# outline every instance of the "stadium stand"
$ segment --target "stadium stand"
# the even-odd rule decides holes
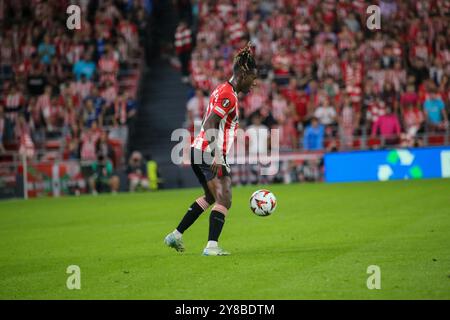
[[[190,71],[193,97],[195,89],[202,89],[206,97],[218,83],[226,80],[231,73],[232,54],[250,40],[254,44],[256,58],[260,65],[261,79],[259,87],[244,98],[240,104],[244,118],[243,124],[249,124],[251,115],[259,111],[263,116],[263,122],[269,127],[295,133],[295,140],[286,142],[286,149],[298,150],[307,149],[303,144],[304,133],[313,117],[319,119],[319,125],[324,127],[321,150],[342,150],[396,146],[417,146],[449,143],[448,117],[450,96],[450,39],[448,26],[450,9],[447,1],[363,1],[300,1],[290,0],[268,1],[235,0],[192,2],[195,14],[192,23],[196,45],[192,52]],[[381,8],[382,31],[370,31],[366,26],[366,7],[377,3]],[[186,120],[186,127],[193,128],[193,119]],[[195,107],[200,108],[205,105],[196,103]],[[199,115],[203,112],[199,110],[194,113]]]
[[[146,158],[151,155],[158,164],[169,186],[192,186],[190,176],[170,162],[170,133],[181,125],[195,132],[205,106],[201,94],[207,98],[212,88],[230,76],[233,54],[250,40],[253,44],[260,75],[258,87],[240,100],[241,128],[252,126],[255,115],[262,116],[261,125],[281,132],[281,149],[287,159],[275,181],[314,181],[322,171],[320,157],[323,152],[413,146],[430,146],[450,144],[449,117],[450,36],[448,26],[450,9],[447,0],[376,1],[246,0],[185,0],[163,1],[141,0],[70,1],[45,0],[19,1],[3,0],[0,14],[0,169],[3,174],[0,185],[10,183],[19,169],[19,154],[26,154],[30,162],[56,163],[69,160],[77,161],[87,167],[97,160],[98,152],[107,150],[115,170],[124,170],[130,153],[137,150]],[[67,30],[65,23],[67,5],[77,3],[82,7],[82,30]],[[366,7],[371,4],[380,5],[382,18],[382,32],[366,28]],[[236,168],[236,183],[258,182],[255,168]],[[99,141],[106,131],[108,141]],[[312,123],[315,117],[318,121],[318,129]],[[89,169],[82,169],[83,174],[89,175]],[[153,21],[147,20],[151,10]],[[136,97],[138,86],[142,94]],[[167,59],[175,68],[168,66]]]
[[[149,8],[144,5],[149,1],[73,1],[57,0],[2,1],[0,24],[0,116],[0,159],[4,167],[16,165],[20,154],[26,153],[31,162],[77,160],[87,167],[106,149],[113,150],[108,153],[116,169],[122,169],[126,163],[128,132],[136,114],[136,93],[141,69],[145,34]],[[69,30],[66,26],[66,9],[71,4],[78,4],[81,9],[81,30]],[[100,136],[106,137],[103,141],[109,148],[101,148]]]

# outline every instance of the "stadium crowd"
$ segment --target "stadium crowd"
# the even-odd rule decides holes
[[[231,73],[232,59],[235,52],[250,40],[254,46],[254,53],[259,64],[260,80],[258,86],[249,94],[240,100],[241,128],[262,121],[263,127],[280,129],[281,148],[287,150],[341,150],[357,148],[375,148],[391,145],[413,146],[444,142],[449,133],[448,117],[450,97],[450,2],[443,0],[374,1],[326,0],[322,1],[306,0],[210,0],[206,1],[191,1],[193,15],[183,16],[175,35],[175,47],[182,65],[183,81],[188,74],[193,88],[191,97],[187,104],[187,126],[194,130],[209,100],[205,99],[216,85],[226,80]],[[379,5],[381,16],[381,30],[369,30],[366,23],[370,15],[365,9],[372,4]]]
[[[147,12],[143,1],[111,1],[21,0],[1,1],[0,15],[0,152],[19,150],[36,157],[37,151],[53,148],[63,153],[63,159],[79,159],[87,161],[95,161],[100,153],[109,158],[116,164],[122,161],[114,152],[124,149],[127,138],[127,125],[136,114],[135,92],[138,75],[138,64]],[[72,30],[65,24],[69,16],[66,11],[70,4],[79,4],[81,28]],[[48,157],[52,152],[45,152]]]

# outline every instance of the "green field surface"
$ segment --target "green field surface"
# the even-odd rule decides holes
[[[90,196],[29,200],[9,200],[0,202],[0,299],[450,299],[450,180],[404,181],[377,183],[273,185],[264,187],[274,192],[278,200],[277,211],[270,217],[256,217],[248,208],[248,199],[257,186],[233,188],[233,206],[226,221],[220,244],[233,255],[226,257],[205,257],[200,255],[207,241],[209,214],[205,214],[183,235],[187,252],[179,253],[164,246],[163,241],[166,234],[174,229],[190,204],[200,195],[200,189],[173,190],[150,193]],[[78,265],[81,271],[81,290],[69,290],[66,286],[68,265]],[[368,290],[367,285],[367,267],[375,264],[381,269],[381,289]]]

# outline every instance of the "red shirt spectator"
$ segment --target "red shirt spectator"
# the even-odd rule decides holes
[[[414,137],[416,135],[424,121],[424,115],[422,111],[416,106],[418,105],[409,104],[407,108],[403,111],[403,121],[405,129],[405,131],[410,137]]]
[[[106,55],[105,55],[99,60],[98,65],[100,73],[100,81],[103,82],[116,82],[118,70],[119,70],[119,65],[118,61],[115,56],[113,50],[110,46]]]
[[[5,117],[14,121],[16,120],[20,110],[24,105],[25,103],[25,99],[22,93],[18,90],[16,86],[12,86],[9,92],[6,96],[4,100],[5,100]]]
[[[191,50],[192,42],[192,38],[191,40],[192,35],[191,31],[188,26],[184,23],[180,23],[176,30],[175,35],[175,47],[177,54],[181,54],[183,52],[187,52]]]

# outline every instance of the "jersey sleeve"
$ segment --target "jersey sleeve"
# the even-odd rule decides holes
[[[223,93],[219,95],[219,96],[216,103],[215,102],[213,109],[211,110],[221,118],[224,118],[233,108],[236,104],[236,99],[233,94],[227,93]]]

